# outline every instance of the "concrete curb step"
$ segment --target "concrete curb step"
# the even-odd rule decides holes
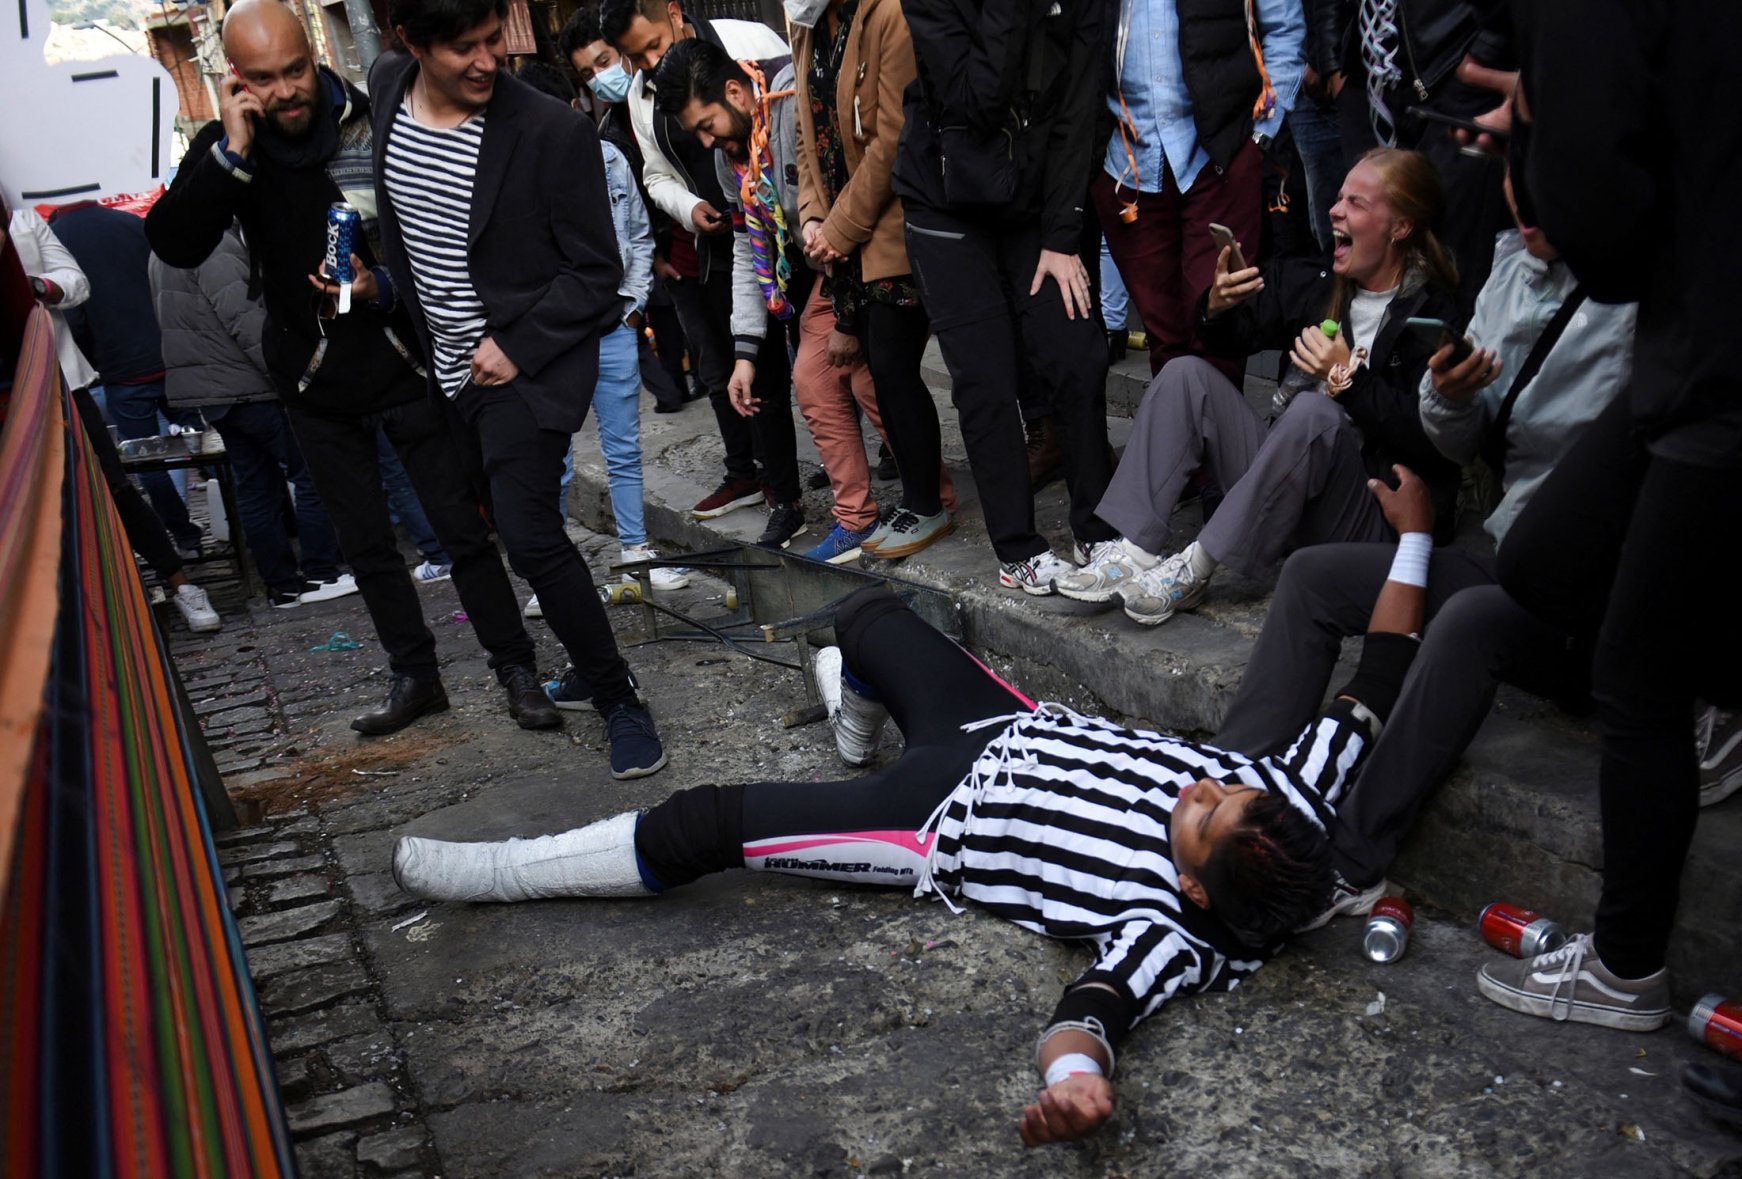
[[[1153,629],[1136,626],[1118,611],[1001,589],[946,392],[938,396],[947,459],[961,496],[957,533],[913,558],[888,566],[889,572],[952,592],[961,604],[966,641],[976,652],[1011,672],[1025,691],[1173,731],[1204,734],[1215,731],[1242,675],[1268,605],[1269,585],[1222,575],[1201,609]],[[1409,894],[1471,921],[1490,900],[1510,900],[1550,913],[1574,928],[1588,928],[1600,886],[1601,841],[1596,786],[1597,744],[1591,728],[1524,694],[1503,689],[1499,704],[1459,769],[1424,810],[1391,875]],[[1742,802],[1703,811],[1684,878],[1682,905],[1672,945],[1671,969],[1678,996],[1687,1002],[1710,990],[1742,993],[1736,932],[1742,925]],[[676,415],[643,415],[645,521],[653,544],[667,555],[757,539],[767,513],[750,508],[710,521],[692,520],[687,507],[712,490],[720,475],[721,445],[705,402]],[[594,429],[578,434],[569,512],[591,529],[613,532],[605,475]],[[1036,525],[1061,553],[1069,543],[1068,506],[1062,486],[1054,484],[1036,499]],[[820,539],[831,522],[827,490],[805,496],[810,529],[790,546],[795,556]],[[1176,512],[1176,541],[1183,545],[1196,531],[1196,508]],[[1120,446],[1131,423],[1113,411],[1108,429]],[[1249,378],[1248,396],[1268,402],[1268,383]],[[802,463],[818,461],[805,430],[799,429]],[[873,486],[888,503],[899,491],[894,484]]]

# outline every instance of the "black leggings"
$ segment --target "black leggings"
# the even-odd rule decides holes
[[[1603,739],[1599,784],[1603,826],[1603,890],[1596,916],[1596,946],[1606,967],[1625,978],[1642,978],[1663,967],[1679,896],[1680,875],[1698,815],[1698,774],[1691,729],[1696,696],[1717,702],[1734,701],[1742,632],[1733,603],[1742,526],[1742,479],[1736,471],[1698,467],[1651,455],[1635,432],[1625,395],[1596,420],[1550,474],[1508,533],[1498,555],[1500,582],[1522,605],[1546,620],[1564,620],[1597,636],[1592,674]]]
[[[930,322],[924,307],[900,307],[871,301],[865,309],[864,344],[884,431],[899,468],[902,486],[901,505],[921,516],[932,516],[941,510],[941,432],[935,404],[921,373],[923,353],[930,334]]]
[[[854,593],[838,610],[835,625],[846,667],[880,696],[907,743],[901,758],[884,769],[850,780],[826,783],[768,782],[727,786],[701,786],[676,793],[641,817],[635,845],[647,869],[665,886],[686,883],[710,872],[744,866],[840,880],[914,887],[934,837],[917,833],[1003,726],[962,731],[965,724],[1033,709],[1034,705],[957,644],[924,622],[880,585]]]

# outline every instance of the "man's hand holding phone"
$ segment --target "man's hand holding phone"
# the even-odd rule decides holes
[[[1461,359],[1457,359],[1455,342],[1447,339],[1429,359],[1428,364],[1431,380],[1436,393],[1447,400],[1460,404],[1465,404],[1500,375],[1502,364],[1493,350],[1472,347]]]
[[[247,158],[250,154],[257,120],[265,118],[264,106],[259,97],[249,90],[240,77],[230,73],[219,80],[219,111],[227,142],[227,149],[237,157]]]

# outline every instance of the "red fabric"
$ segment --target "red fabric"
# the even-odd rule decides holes
[[[673,224],[669,261],[681,278],[698,278],[700,274],[699,260],[695,247],[695,236],[680,226]]]

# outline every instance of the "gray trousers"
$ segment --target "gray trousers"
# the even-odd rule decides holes
[[[1204,359],[1190,356],[1170,361],[1153,381],[1134,420],[1132,435],[1096,514],[1139,547],[1154,554],[1166,551],[1171,532],[1168,521],[1192,472],[1202,466],[1225,494],[1220,506],[1199,535],[1198,542],[1217,562],[1247,576],[1262,576],[1274,568],[1291,548],[1334,541],[1382,541],[1396,538],[1368,489],[1359,430],[1334,400],[1314,391],[1297,395],[1268,431],[1236,386]]]
[[[1452,770],[1490,711],[1499,681],[1551,679],[1545,669],[1561,666],[1567,657],[1561,636],[1520,607],[1496,582],[1492,555],[1455,548],[1438,548],[1431,557],[1423,641],[1383,731],[1361,767],[1355,785],[1340,804],[1330,833],[1338,870],[1349,883],[1365,887],[1382,878],[1420,808]],[[1285,563],[1266,621],[1235,698],[1213,744],[1256,757],[1283,752],[1321,707],[1344,638],[1364,633],[1396,549],[1389,544],[1331,544],[1299,550]]]

